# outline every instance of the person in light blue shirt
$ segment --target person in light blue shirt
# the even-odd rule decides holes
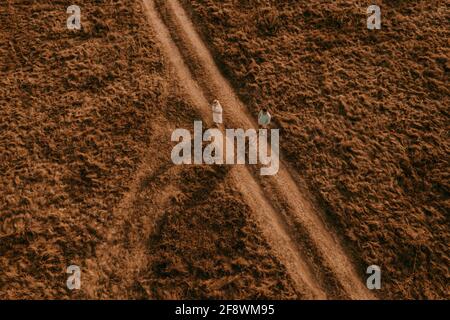
[[[267,109],[265,108],[259,112],[258,119],[258,123],[261,129],[266,129],[269,127],[271,120],[271,116]]]

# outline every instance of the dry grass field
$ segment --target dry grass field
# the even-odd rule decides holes
[[[383,293],[389,298],[448,298],[449,258],[448,254],[449,232],[449,88],[449,32],[444,12],[449,8],[443,1],[386,1],[382,2],[382,30],[368,30],[366,8],[373,3],[365,1],[276,1],[256,0],[236,1],[197,0],[184,1],[224,73],[228,75],[241,97],[255,114],[265,106],[275,115],[276,123],[282,130],[282,147],[299,174],[306,177],[310,187],[330,219],[338,228],[356,257],[365,265],[378,264],[385,273]]]
[[[441,1],[386,1],[382,3],[382,30],[366,29],[368,1],[179,0],[202,38],[195,43],[195,35],[169,5],[176,0],[76,0],[82,11],[82,30],[66,29],[67,1],[6,0],[0,3],[0,299],[295,299],[364,297],[343,275],[365,287],[366,267],[373,264],[382,267],[382,287],[373,297],[401,299],[448,299],[449,259],[449,86],[448,5]],[[279,178],[257,177],[257,169],[222,165],[175,166],[170,158],[174,128],[192,129],[194,120],[204,119],[201,103],[223,92],[209,81],[207,68],[215,62],[248,112],[255,120],[260,109],[267,107],[273,116],[272,128],[280,128],[283,162]],[[82,290],[68,291],[66,267],[75,264],[82,269]],[[201,46],[203,42],[214,58],[210,63]],[[293,191],[308,195],[295,203]],[[153,19],[152,14],[160,14],[162,27]],[[225,114],[225,124],[236,122]],[[305,217],[297,215],[300,202]],[[235,108],[223,100],[226,111]]]

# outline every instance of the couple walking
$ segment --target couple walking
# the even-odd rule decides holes
[[[212,109],[213,116],[213,120],[216,126],[217,127],[221,127],[220,126],[223,122],[223,108],[218,100],[214,100],[211,107]],[[259,127],[263,129],[267,129],[269,127],[271,120],[271,116],[267,109],[265,108],[264,108],[259,112],[258,117],[258,123]]]

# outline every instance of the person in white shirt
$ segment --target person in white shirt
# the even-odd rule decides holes
[[[223,109],[219,101],[218,100],[214,100],[212,106],[213,120],[216,126],[217,127],[218,127],[222,124],[223,120]]]
[[[258,123],[261,129],[266,129],[269,127],[271,120],[271,116],[267,109],[265,108],[259,112],[258,119]]]

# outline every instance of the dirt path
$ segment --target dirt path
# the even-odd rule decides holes
[[[233,169],[233,176],[236,184],[254,213],[257,221],[277,257],[285,266],[299,291],[311,298],[320,299],[335,297],[357,299],[374,299],[373,295],[367,290],[333,232],[328,229],[319,214],[305,197],[298,187],[299,180],[295,179],[286,164],[281,163],[278,174],[270,178],[256,176],[249,167],[237,166]],[[221,74],[210,53],[193,26],[181,5],[175,0],[167,0],[157,9],[153,0],[143,0],[151,24],[155,30],[165,54],[192,102],[196,105],[206,124],[210,123],[210,109],[208,101],[217,97],[225,107],[224,114],[226,126],[247,129],[256,127],[256,123],[246,107],[239,99],[228,82]]]

